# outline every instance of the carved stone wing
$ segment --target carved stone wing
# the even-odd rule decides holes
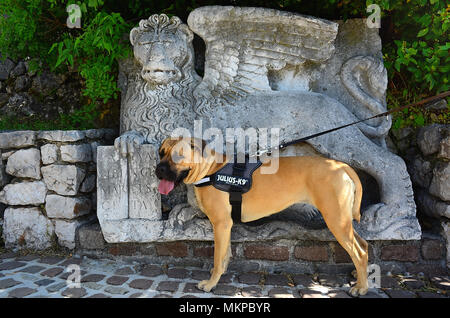
[[[268,78],[268,71],[281,69],[287,65],[298,65],[308,61],[320,63],[328,59],[334,51],[334,42],[338,29],[338,24],[328,21],[296,14],[263,8],[253,8],[210,6],[194,10],[188,17],[188,24],[192,31],[198,34],[206,42],[205,65],[205,73],[202,83],[196,88],[196,92],[206,91],[215,97],[222,98],[231,101],[256,91],[271,90]]]

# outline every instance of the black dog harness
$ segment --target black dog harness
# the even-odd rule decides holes
[[[238,163],[235,156],[234,162],[229,163],[215,173],[204,178],[194,183],[195,186],[200,187],[212,185],[217,189],[229,193],[229,201],[232,207],[232,218],[235,223],[241,223],[242,203],[242,194],[247,192],[251,189],[252,183],[252,175],[255,170],[260,167],[262,163],[259,159],[254,163],[249,163],[249,157],[245,156],[245,163]]]

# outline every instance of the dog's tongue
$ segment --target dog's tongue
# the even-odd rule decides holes
[[[162,179],[159,184],[159,185],[158,189],[160,193],[166,195],[170,193],[173,189],[174,187],[174,183],[175,182]]]

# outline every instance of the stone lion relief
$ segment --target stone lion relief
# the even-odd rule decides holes
[[[122,107],[121,112],[121,135],[115,142],[116,150],[123,155],[132,155],[141,144],[152,144],[157,148],[162,140],[178,127],[193,128],[194,120],[202,120],[204,127],[216,127],[223,130],[229,127],[277,127],[281,129],[281,141],[288,141],[359,120],[386,110],[385,96],[387,77],[381,54],[381,43],[376,30],[368,29],[363,20],[336,22],[269,9],[211,6],[196,9],[190,14],[186,25],[178,18],[155,14],[130,31],[130,42],[133,47],[134,59],[127,60],[121,66]],[[309,140],[307,145],[291,147],[280,155],[298,155],[301,148],[345,162],[374,179],[379,188],[379,202],[372,202],[364,208],[359,229],[366,239],[417,239],[420,231],[415,212],[411,182],[403,160],[387,149],[385,139],[391,124],[391,117],[366,122]],[[192,43],[195,32],[204,42],[206,47],[203,79],[194,70],[194,49]]]

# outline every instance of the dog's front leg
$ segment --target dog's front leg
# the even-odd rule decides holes
[[[207,292],[216,286],[221,276],[226,269],[230,257],[229,253],[230,249],[230,240],[232,224],[232,219],[224,219],[219,222],[213,223],[214,237],[214,266],[209,280],[203,280],[198,284],[198,288]]]

